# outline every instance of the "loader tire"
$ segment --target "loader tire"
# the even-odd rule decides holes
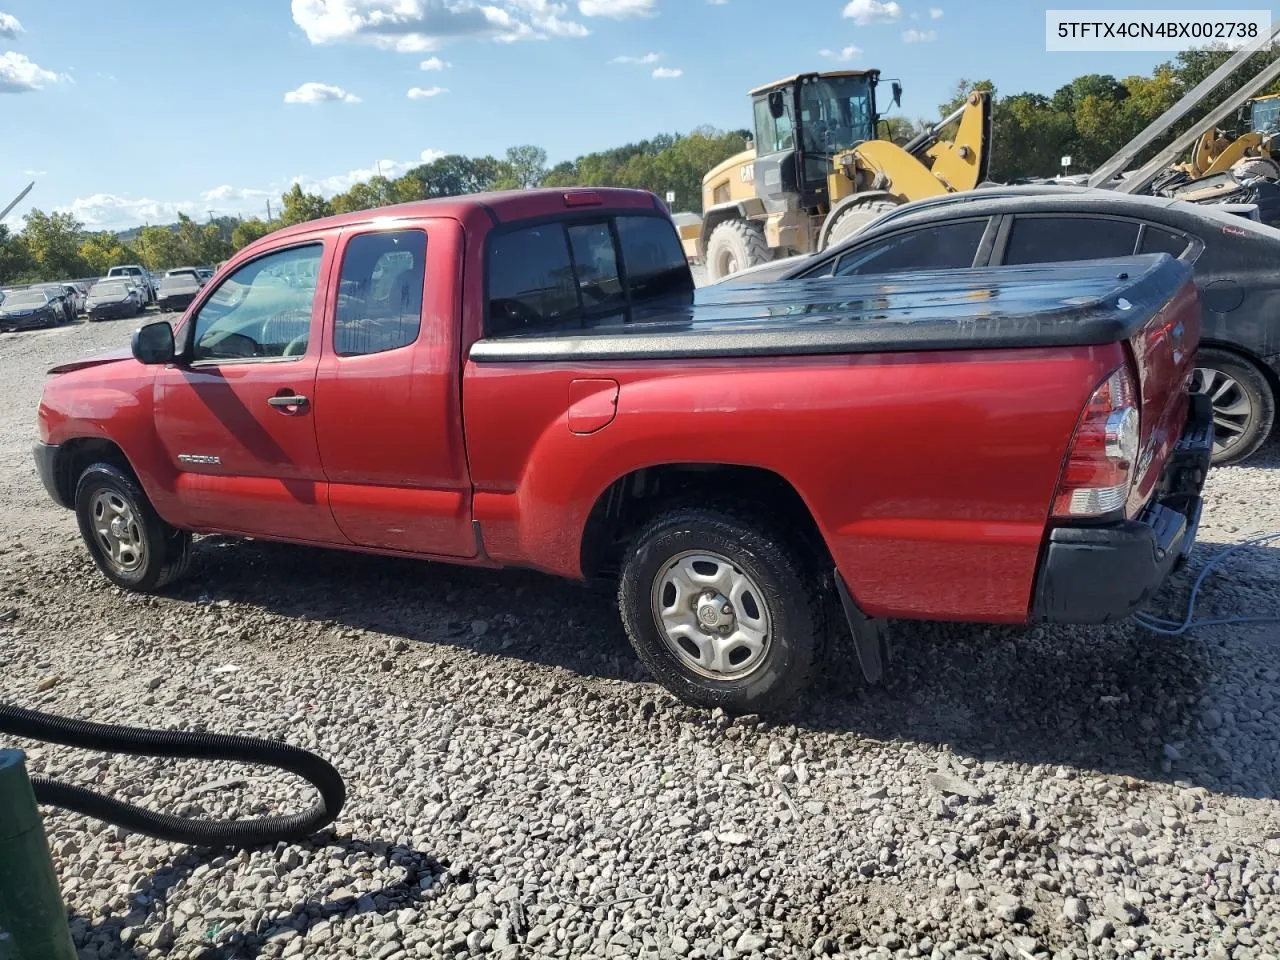
[[[714,282],[741,270],[773,260],[773,253],[766,242],[763,228],[760,224],[750,221],[734,219],[725,221],[714,228],[707,246],[706,266],[710,282]]]
[[[850,238],[872,221],[884,213],[900,206],[898,201],[879,199],[852,206],[839,213],[827,232],[827,237],[823,249],[828,249]]]

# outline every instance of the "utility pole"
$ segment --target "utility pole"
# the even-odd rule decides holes
[[[267,214],[267,220],[268,224],[272,221],[272,217],[271,202],[269,198],[266,200]]]
[[[208,210],[209,222],[212,226],[214,218],[214,214],[212,210]]]
[[[35,184],[34,179],[2,210],[0,210],[0,221],[2,221],[13,208],[31,191]]]

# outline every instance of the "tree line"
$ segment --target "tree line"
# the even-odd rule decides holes
[[[747,130],[722,131],[704,126],[687,135],[664,134],[548,167],[546,151],[532,144],[509,148],[503,157],[450,155],[417,166],[397,177],[373,176],[328,199],[294,184],[281,198],[281,214],[275,218],[221,218],[202,225],[183,215],[175,225],[147,227],[126,233],[88,232],[71,214],[31,210],[17,234],[0,225],[0,284],[101,275],[115,263],[141,263],[153,271],[181,265],[215,263],[275,229],[330,215],[404,202],[494,190],[537,187],[620,186],[676,195],[671,209],[701,211],[701,180],[707,170],[745,148],[751,136]],[[1026,92],[1000,96],[991,80],[960,80],[954,98],[939,106],[939,117],[954,110],[972,89],[992,92],[993,122],[990,179],[1001,182],[1061,173],[1060,158],[1070,156],[1073,171],[1089,171],[1105,160],[1225,61],[1230,52],[1210,49],[1185,51],[1145,76],[1083,75],[1050,94]],[[1191,116],[1200,116],[1280,53],[1257,53]],[[926,126],[929,121],[894,116],[880,133],[901,144]],[[1187,117],[1170,132],[1166,142],[1194,121]]]

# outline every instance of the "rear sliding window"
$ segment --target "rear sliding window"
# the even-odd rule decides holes
[[[1148,224],[1144,228],[1140,253],[1147,254],[1167,253],[1176,258],[1181,256],[1186,250],[1189,244],[1188,237]]]
[[[621,215],[538,224],[497,233],[489,240],[487,336],[498,337],[581,329],[589,326],[633,322],[648,308],[692,297],[692,278],[674,227],[662,217]]]

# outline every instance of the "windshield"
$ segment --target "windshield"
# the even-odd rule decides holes
[[[8,294],[4,301],[4,307],[9,308],[43,306],[47,301],[46,293],[40,291],[21,291]]]
[[[1260,133],[1275,133],[1280,127],[1280,98],[1255,102],[1252,107],[1251,124],[1253,131]]]
[[[874,121],[870,83],[865,76],[819,78],[802,85],[800,93],[800,107],[805,151],[831,154],[851,148],[855,143],[874,138]]]
[[[115,283],[100,283],[93,286],[90,291],[89,295],[92,299],[107,296],[123,296],[127,295],[128,290],[126,285],[120,281]]]

